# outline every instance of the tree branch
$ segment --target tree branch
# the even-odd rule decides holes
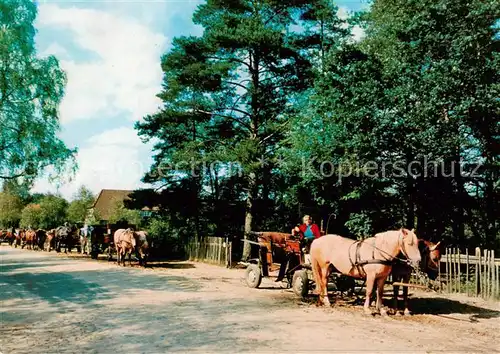
[[[232,120],[244,126],[248,129],[251,130],[251,127],[246,123],[234,117],[221,114],[214,112],[210,112],[202,110],[195,110],[195,112],[200,113],[211,115],[215,115]]]

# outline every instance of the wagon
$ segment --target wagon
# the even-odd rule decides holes
[[[292,289],[297,296],[306,297],[314,286],[312,267],[309,261],[309,255],[304,253],[304,246],[299,239],[290,234],[274,232],[251,232],[257,236],[257,242],[246,240],[242,241],[259,246],[258,257],[254,258],[242,263],[247,265],[245,276],[246,284],[251,288],[259,288],[263,277],[271,277],[270,274],[279,270],[282,265],[284,268],[284,279],[286,279],[288,287]],[[340,291],[354,291],[355,280],[336,272],[332,272],[330,282],[334,284],[335,288]]]

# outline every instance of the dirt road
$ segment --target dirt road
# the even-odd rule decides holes
[[[367,317],[362,314],[361,308],[337,305],[331,308],[323,309],[296,299],[291,291],[283,289],[271,281],[263,282],[264,289],[249,289],[242,282],[243,270],[232,270],[191,262],[168,263],[161,268],[146,269],[118,267],[114,264],[86,259],[73,259],[59,254],[13,249],[5,245],[0,247],[1,266],[0,351],[4,353],[130,353],[199,352],[210,353],[247,351],[256,352],[350,352],[355,351],[376,352],[436,352],[440,351],[499,352],[500,310],[498,304],[466,304],[455,299],[449,300],[442,298],[430,299],[413,294],[413,306],[419,314],[409,317]]]

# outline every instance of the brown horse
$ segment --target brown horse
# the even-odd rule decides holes
[[[22,247],[23,248],[26,246],[27,249],[31,249],[33,250],[36,244],[36,234],[35,230],[29,229],[27,230],[26,230],[24,235]]]
[[[441,252],[439,248],[440,241],[435,244],[429,241],[418,239],[422,262],[420,264],[420,270],[428,275],[430,279],[435,279],[439,271],[441,255]],[[399,282],[408,283],[413,269],[407,263],[398,262],[392,266],[392,278],[393,282]],[[410,315],[411,313],[408,308],[408,286],[403,286],[404,311],[404,315]],[[393,285],[393,308],[397,313],[398,307],[398,301],[399,285]]]
[[[127,229],[119,229],[115,231],[114,236],[114,244],[116,249],[117,255],[117,263],[118,265],[122,259],[123,266],[125,266],[125,262],[126,254],[130,255],[129,256],[129,261],[132,266],[131,257],[132,253],[135,249],[136,245],[136,241],[134,231],[129,228]]]
[[[370,314],[370,300],[375,283],[377,287],[377,293],[376,310],[383,315],[388,315],[382,307],[383,290],[386,279],[391,271],[392,265],[399,253],[403,253],[405,257],[414,263],[418,264],[421,258],[418,246],[418,240],[413,230],[402,229],[398,230],[387,231],[361,241],[354,240],[336,235],[326,235],[313,241],[311,245],[310,254],[319,305],[330,305],[327,292],[327,281],[333,266],[337,271],[345,275],[360,279],[366,279],[366,297],[364,305],[364,312]]]
[[[136,255],[139,260],[139,265],[146,267],[146,263],[148,258],[149,258],[149,248],[148,235],[146,231],[138,231],[133,233],[136,240]]]

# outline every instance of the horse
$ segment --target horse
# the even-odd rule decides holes
[[[76,227],[70,226],[67,222],[63,226],[59,226],[55,231],[55,246],[56,252],[61,252],[61,247],[63,243],[65,247],[65,253],[71,252],[72,248],[78,243],[76,232]],[[77,247],[78,250],[78,244]]]
[[[47,236],[46,231],[42,229],[38,229],[36,232],[36,245],[39,250],[43,250],[44,248],[45,241]]]
[[[10,246],[12,246],[15,240],[15,232],[13,228],[12,231],[6,231],[6,235],[5,236],[6,240]]]
[[[147,232],[143,231],[138,231],[133,233],[136,241],[136,255],[139,260],[139,265],[146,267],[146,263],[149,256],[149,247],[148,236]]]
[[[125,259],[127,253],[129,256],[129,261],[131,266],[132,264],[131,259],[132,251],[134,251],[136,246],[136,240],[134,236],[135,234],[131,227],[126,229],[119,229],[115,231],[114,236],[114,244],[116,249],[117,257],[117,264],[120,264],[120,261],[123,260],[123,266],[125,266]]]
[[[439,248],[441,241],[435,244],[429,241],[419,239],[418,242],[422,260],[420,264],[420,270],[428,275],[430,279],[436,279],[439,271],[441,255],[441,252]],[[413,269],[407,263],[398,262],[393,265],[392,270],[392,278],[393,282],[399,282],[408,283]],[[408,287],[403,285],[404,315],[412,315],[408,308]],[[393,307],[396,313],[398,309],[398,303],[399,285],[393,285]]]
[[[55,249],[55,241],[56,229],[52,229],[48,231],[47,230],[46,235],[47,235],[44,244],[44,250],[46,250],[48,252],[52,251],[51,250],[51,249]]]
[[[22,229],[16,229],[14,235],[14,240],[12,244],[10,245],[13,246],[15,248],[17,248],[17,246],[22,246],[22,240],[24,239],[24,235],[25,231]]]
[[[24,236],[23,241],[24,241],[21,247],[22,248],[24,248],[26,246],[27,249],[29,249],[33,250],[36,243],[36,234],[35,230],[31,229],[26,230]]]
[[[385,282],[399,253],[403,253],[405,257],[413,263],[418,264],[421,258],[418,246],[418,240],[413,230],[401,229],[379,233],[372,237],[359,241],[354,240],[337,235],[326,235],[314,240],[311,245],[310,252],[311,261],[318,299],[318,305],[330,305],[327,292],[327,283],[332,267],[344,275],[360,279],[366,279],[366,297],[364,305],[364,312],[371,315],[370,306],[370,301],[374,285],[377,284],[377,291],[376,312],[386,316],[387,312],[382,308],[382,296]]]

